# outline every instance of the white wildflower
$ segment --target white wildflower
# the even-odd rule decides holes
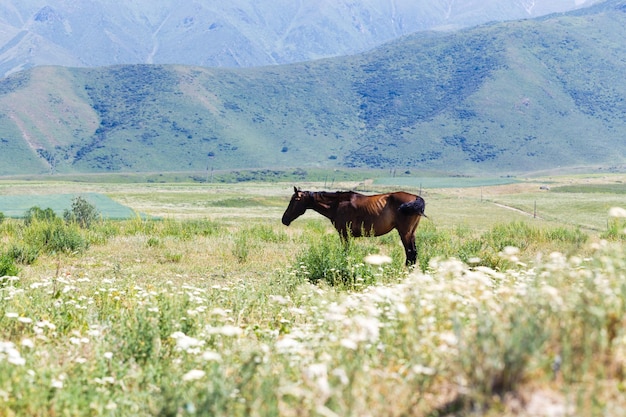
[[[176,340],[176,347],[180,350],[186,351],[192,348],[197,347],[204,345],[204,341],[185,335],[183,332],[174,332],[170,337]]]
[[[345,338],[340,341],[340,345],[345,348],[352,350],[356,350],[358,348],[358,344],[352,339]]]
[[[329,382],[328,381],[328,376],[327,367],[325,363],[317,363],[309,366],[304,370],[304,374],[305,378],[313,383],[318,389],[323,396],[329,396],[331,391]]]
[[[388,256],[384,255],[376,254],[369,254],[371,255],[367,255],[364,259],[364,262],[371,265],[379,265],[388,264],[392,262],[392,258]]]
[[[109,359],[109,360],[113,358],[113,353],[111,352],[105,352],[103,355],[103,356],[105,359]]]
[[[113,377],[109,376],[108,377],[104,377],[100,378],[98,377],[94,378],[94,382],[101,385],[111,384],[112,386],[115,382],[115,380]]]
[[[559,306],[561,306],[565,303],[559,293],[558,289],[552,286],[546,284],[542,286],[541,290],[545,294],[553,301],[554,305]]]
[[[228,315],[228,311],[221,308],[214,308],[211,312],[212,316],[213,315],[224,317],[227,317]]]
[[[24,338],[21,342],[21,346],[27,347],[30,348],[34,348],[35,345],[32,339],[28,338]]]
[[[219,334],[225,336],[232,337],[241,335],[243,333],[242,329],[236,326],[226,325],[221,327],[206,326],[206,330],[208,334]]]
[[[508,256],[511,256],[516,255],[520,252],[519,248],[511,246],[508,246],[504,248],[503,253]]]
[[[420,364],[413,366],[412,369],[413,373],[419,375],[426,375],[430,376],[435,374],[436,372],[435,368],[424,366]]]
[[[373,343],[377,341],[379,337],[379,331],[380,323],[378,319],[374,317],[356,316],[347,321],[347,326],[354,328],[350,336],[355,342],[366,342]]]
[[[270,301],[274,302],[281,305],[285,305],[289,303],[288,297],[287,299],[286,297],[279,295],[270,295],[269,297]]]
[[[0,360],[5,359],[9,363],[15,365],[21,366],[25,364],[25,359],[21,357],[20,352],[16,348],[14,342],[0,342]]]
[[[402,302],[397,302],[399,303],[395,304],[396,311],[400,314],[407,314],[409,310],[408,309],[406,305]]]
[[[337,377],[342,385],[346,386],[348,385],[350,381],[348,376],[346,372],[343,368],[336,368],[330,373],[334,376]]]
[[[200,379],[204,377],[206,373],[204,371],[200,370],[195,370],[195,369],[190,371],[183,375],[182,380],[185,381],[192,381]]]
[[[279,353],[289,353],[299,351],[303,345],[301,343],[288,335],[278,340],[275,344],[276,351]]]
[[[9,353],[7,357],[7,362],[14,365],[21,366],[25,365],[26,362],[24,358],[22,358],[17,350],[10,352]]]
[[[46,320],[44,321],[38,321],[36,324],[37,327],[42,328],[47,328],[53,330],[57,329],[56,328],[56,325]]]
[[[81,343],[81,338],[75,337],[70,337],[69,342],[72,344],[76,345],[80,345]]]
[[[458,344],[458,339],[454,333],[450,332],[444,332],[439,335],[440,340],[449,346],[454,346]]]
[[[222,358],[220,354],[216,352],[212,351],[205,351],[201,356],[202,360],[208,361],[221,362]]]
[[[87,331],[87,335],[94,337],[97,337],[101,335],[101,333],[99,329],[91,329]]]
[[[611,209],[610,207],[609,213],[608,213],[610,217],[621,218],[626,218],[626,209],[619,207],[612,207]]]

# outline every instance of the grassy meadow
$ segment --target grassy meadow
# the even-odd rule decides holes
[[[624,367],[626,363],[626,217],[622,175],[564,177],[522,178],[515,181],[463,187],[422,188],[428,217],[418,227],[418,266],[409,270],[404,267],[404,252],[396,232],[377,238],[355,239],[344,249],[329,222],[315,213],[307,213],[287,228],[279,222],[292,191],[292,183],[239,183],[235,184],[0,181],[0,196],[100,193],[138,214],[126,220],[100,218],[82,225],[79,216],[30,216],[24,219],[0,218],[0,416],[438,416],[459,415],[516,416],[626,415]],[[332,189],[355,189],[368,193],[400,188],[392,184],[368,181],[335,183]],[[323,190],[323,182],[295,184],[309,190]],[[416,193],[420,185],[400,187]]]

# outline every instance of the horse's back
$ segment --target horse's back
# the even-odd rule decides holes
[[[370,195],[366,195],[358,193],[353,193],[349,201],[350,206],[354,209],[366,211],[371,214],[383,214],[383,212],[388,210],[395,212],[399,210],[401,206],[408,204],[421,204],[423,209],[424,202],[422,198],[417,195],[401,191],[389,193]]]
[[[419,198],[419,196],[414,194],[408,193],[403,191],[400,191],[391,193],[390,194],[394,200],[399,202],[401,204],[413,201]]]

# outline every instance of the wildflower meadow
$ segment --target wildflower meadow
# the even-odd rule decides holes
[[[432,192],[426,196],[428,217],[417,231],[419,265],[407,270],[398,236],[356,239],[344,246],[326,220],[309,214],[288,229],[278,222],[289,196],[275,185],[242,201],[224,189],[208,190],[189,187],[146,189],[137,186],[107,190],[111,197],[140,211],[159,215],[118,221],[94,217],[94,210],[79,201],[65,216],[33,215],[28,220],[0,217],[0,416],[450,416],[454,415],[531,416],[626,415],[626,247],[626,211],[612,200],[596,208],[604,215],[593,229],[555,219],[558,210],[544,214],[544,219],[518,214],[485,201],[483,196],[460,201],[453,191]],[[457,213],[477,213],[468,220]],[[89,213],[89,222],[81,222],[82,213]]]

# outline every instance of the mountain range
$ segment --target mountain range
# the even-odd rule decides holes
[[[0,175],[35,173],[179,171],[280,167],[354,167],[441,170],[460,173],[517,173],[562,166],[599,165],[610,169],[624,165],[626,122],[626,44],[626,0],[610,0],[584,8],[531,19],[486,24],[458,30],[418,32],[397,38],[364,53],[288,64],[243,68],[224,68],[186,65],[142,64],[95,67],[40,66],[15,72],[0,80]]]
[[[105,0],[3,0],[0,4],[0,76],[35,66],[56,65],[75,67],[91,67],[124,64],[176,64],[215,67],[249,67],[300,62],[367,51],[383,43],[417,31],[458,29],[487,22],[536,17],[550,13],[566,11],[592,4],[598,0],[281,0],[231,0],[227,2],[212,0],[141,0],[127,1]]]

